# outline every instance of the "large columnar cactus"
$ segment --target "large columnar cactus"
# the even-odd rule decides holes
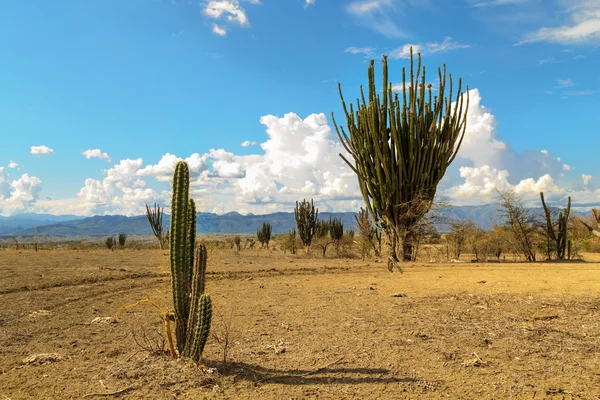
[[[452,79],[450,75],[448,92],[446,82],[446,68],[438,69],[439,83],[437,96],[432,97],[432,85],[427,82],[419,53],[417,67],[415,72],[411,48],[410,65],[410,81],[406,79],[404,67],[402,71],[401,100],[388,78],[387,56],[383,56],[383,85],[380,94],[375,85],[374,61],[372,59],[368,70],[369,83],[368,98],[365,97],[361,86],[361,100],[357,100],[356,112],[351,103],[348,110],[339,84],[339,92],[347,123],[348,133],[333,120],[337,134],[346,151],[352,156],[355,162],[350,162],[344,155],[340,155],[357,175],[361,191],[369,212],[388,237],[390,254],[387,267],[392,269],[398,260],[396,249],[398,241],[402,241],[403,259],[410,262],[414,254],[413,249],[418,223],[431,208],[438,184],[456,155],[464,137],[468,104],[468,91],[464,102],[459,78],[457,97],[453,100]]]
[[[194,201],[189,198],[189,170],[186,162],[179,162],[176,167],[173,179],[173,191],[171,209],[170,242],[170,255],[173,299],[175,319],[176,345],[180,356],[190,358],[199,362],[209,334],[212,314],[211,296],[204,295],[207,254],[205,246],[201,244],[196,247],[195,243],[196,233],[196,211]]]
[[[571,204],[571,198],[569,195],[567,208],[559,212],[557,221],[556,222],[552,220],[551,210],[546,205],[543,192],[540,192],[540,195],[544,211],[546,222],[547,237],[554,242],[556,247],[557,257],[560,260],[564,259],[566,252],[568,240],[567,241],[568,221]],[[556,224],[556,230],[554,229]]]
[[[316,233],[318,217],[318,209],[314,207],[313,200],[309,203],[305,198],[302,203],[296,202],[295,213],[295,217],[299,235],[302,242],[306,248],[306,253],[309,252],[313,237]]]

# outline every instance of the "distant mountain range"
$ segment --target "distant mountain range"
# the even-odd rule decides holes
[[[28,236],[43,235],[77,237],[116,235],[121,232],[131,235],[153,235],[145,215],[128,217],[121,215],[111,215],[87,217],[81,217],[70,215],[21,214],[16,216],[8,217],[0,217],[0,236]],[[198,233],[230,233],[248,234],[255,233],[258,227],[265,222],[271,223],[273,227],[273,233],[285,233],[295,226],[295,220],[294,213],[281,212],[262,215],[247,214],[243,215],[236,212],[220,215],[209,213],[197,213],[197,227]],[[490,219],[497,215],[497,205],[485,205],[474,207],[449,207],[446,213],[450,218],[469,218],[475,221],[483,227],[491,226]],[[340,213],[331,213],[323,212],[318,214],[322,220],[331,217],[340,218],[346,228],[355,227],[354,213],[350,212]],[[164,226],[168,228],[170,221],[169,215],[165,215],[163,221]]]
[[[131,235],[153,235],[145,215],[129,217],[120,215],[111,215],[87,217],[81,217],[70,215],[21,214],[16,216],[8,217],[0,217],[0,236],[47,236],[86,237],[116,235],[121,232]],[[197,233],[253,234],[265,222],[272,223],[273,233],[284,233],[296,226],[294,213],[286,213],[282,212],[262,215],[242,215],[236,212],[231,212],[223,215],[219,215],[212,213],[197,213]],[[449,206],[445,208],[443,213],[444,217],[451,219],[471,219],[480,227],[484,229],[490,229],[494,223],[500,222],[500,218],[497,204],[488,204],[479,206]],[[327,219],[331,216],[341,219],[346,229],[355,227],[354,213],[350,212],[338,213],[331,213],[323,212],[318,214],[321,219]],[[170,216],[165,215],[163,221],[165,228],[169,228]],[[442,232],[448,230],[443,224],[437,228]]]

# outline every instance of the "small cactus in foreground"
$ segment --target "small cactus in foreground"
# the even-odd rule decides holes
[[[210,331],[212,312],[212,305],[210,296],[204,294],[207,253],[205,246],[201,244],[196,247],[195,243],[196,231],[196,211],[194,201],[189,198],[189,170],[186,162],[179,162],[176,167],[173,180],[173,193],[171,210],[170,243],[170,254],[173,298],[176,329],[176,345],[180,356],[189,358],[199,362]]]

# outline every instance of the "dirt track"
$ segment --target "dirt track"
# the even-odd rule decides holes
[[[403,274],[390,274],[382,263],[371,261],[307,258],[266,251],[211,251],[207,291],[211,293],[219,315],[232,316],[233,343],[227,365],[222,362],[222,345],[212,338],[205,352],[207,371],[142,350],[146,336],[156,343],[161,337],[160,315],[152,308],[144,305],[122,313],[119,323],[90,323],[96,317],[112,317],[119,306],[148,298],[165,307],[171,305],[167,254],[159,251],[5,251],[0,253],[0,391],[1,398],[108,398],[97,394],[114,393],[109,398],[225,398],[231,399],[376,398],[600,398],[600,263],[556,264],[420,264],[408,266]],[[23,358],[40,353],[57,353],[62,359],[42,365],[22,365]],[[224,333],[217,315],[213,332]]]

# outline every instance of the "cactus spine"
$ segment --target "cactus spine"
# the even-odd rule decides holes
[[[552,220],[551,212],[545,202],[543,192],[540,192],[540,195],[544,211],[546,222],[547,237],[554,242],[556,247],[557,257],[560,260],[564,259],[566,251],[567,245],[568,218],[569,218],[571,203],[571,198],[569,195],[567,208],[559,212],[558,219],[556,223]],[[555,232],[555,224],[557,228]]]
[[[390,270],[397,265],[396,245],[401,239],[403,250],[403,260],[410,261],[413,257],[413,248],[418,223],[431,208],[438,184],[458,152],[466,129],[466,111],[468,107],[468,87],[464,102],[459,78],[457,97],[453,100],[452,75],[449,80],[449,92],[446,85],[446,68],[438,69],[439,83],[438,96],[432,96],[432,86],[427,83],[419,54],[417,67],[415,72],[411,48],[410,65],[410,76],[408,81],[403,68],[401,100],[388,79],[387,57],[383,56],[383,86],[380,95],[375,86],[374,60],[371,61],[368,71],[369,85],[367,99],[361,89],[361,100],[357,100],[356,111],[351,102],[348,110],[339,84],[339,93],[346,119],[348,133],[333,120],[337,134],[346,151],[352,156],[354,162],[350,162],[344,155],[340,155],[358,176],[359,185],[369,213],[389,238],[390,252],[388,263]]]
[[[209,335],[212,312],[212,305],[210,296],[204,294],[207,255],[205,246],[200,244],[197,248],[195,244],[196,234],[196,210],[194,201],[189,198],[189,170],[186,162],[178,162],[173,179],[173,191],[171,209],[170,242],[170,255],[173,299],[176,324],[176,337],[177,349],[180,356],[191,358],[198,363]]]

